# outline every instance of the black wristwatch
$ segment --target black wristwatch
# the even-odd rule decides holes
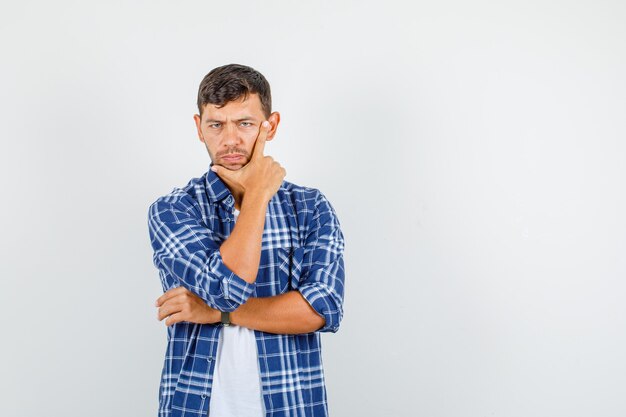
[[[230,326],[231,324],[230,316],[230,312],[221,312],[221,322],[223,326]]]

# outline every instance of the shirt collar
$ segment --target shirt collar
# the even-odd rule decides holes
[[[207,192],[208,198],[210,203],[216,203],[224,199],[226,199],[225,203],[228,205],[234,205],[234,199],[229,189],[217,174],[210,169],[213,165],[212,161],[209,166],[209,169],[205,175],[205,185]]]

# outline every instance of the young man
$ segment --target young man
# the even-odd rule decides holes
[[[156,200],[149,208],[149,233],[164,294],[156,300],[158,320],[166,319],[168,342],[159,390],[159,417],[197,417],[328,416],[328,411],[319,333],[337,331],[343,315],[344,281],[344,239],[336,212],[319,189],[297,185],[284,180],[286,170],[265,151],[265,144],[274,138],[280,119],[279,112],[271,112],[270,86],[263,75],[248,66],[232,64],[212,69],[201,82],[198,95],[199,114],[194,116],[199,138],[205,145],[212,162],[206,173]]]

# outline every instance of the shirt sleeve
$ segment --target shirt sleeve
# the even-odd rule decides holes
[[[154,265],[163,273],[169,274],[179,284],[199,296],[207,305],[220,311],[231,312],[247,301],[255,289],[255,283],[249,283],[229,269],[224,263],[217,242],[211,238],[210,231],[189,208],[180,202],[157,200],[149,208],[148,222],[151,244],[154,251],[153,258]]]
[[[344,251],[344,238],[339,221],[334,209],[324,195],[318,191],[314,212],[305,243],[302,275],[298,289],[305,299],[319,315],[325,318],[325,325],[317,331],[326,332],[336,332],[343,317],[344,283],[345,276],[343,255]]]

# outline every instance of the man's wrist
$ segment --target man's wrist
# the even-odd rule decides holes
[[[250,190],[245,192],[242,199],[242,207],[244,203],[246,203],[255,206],[261,206],[269,204],[271,197],[269,197],[264,193],[254,190]]]
[[[210,324],[215,324],[220,322],[220,311],[217,310],[213,308],[207,306],[210,310],[208,316],[207,323]]]
[[[231,325],[237,325],[238,321],[237,320],[239,315],[238,311],[240,310],[241,306],[239,308],[234,311],[230,313],[230,321]]]
[[[240,326],[242,322],[242,316],[245,315],[245,311],[248,305],[253,302],[254,297],[249,297],[245,304],[240,305],[236,310],[235,310],[230,313],[230,317],[231,325],[235,325]]]

